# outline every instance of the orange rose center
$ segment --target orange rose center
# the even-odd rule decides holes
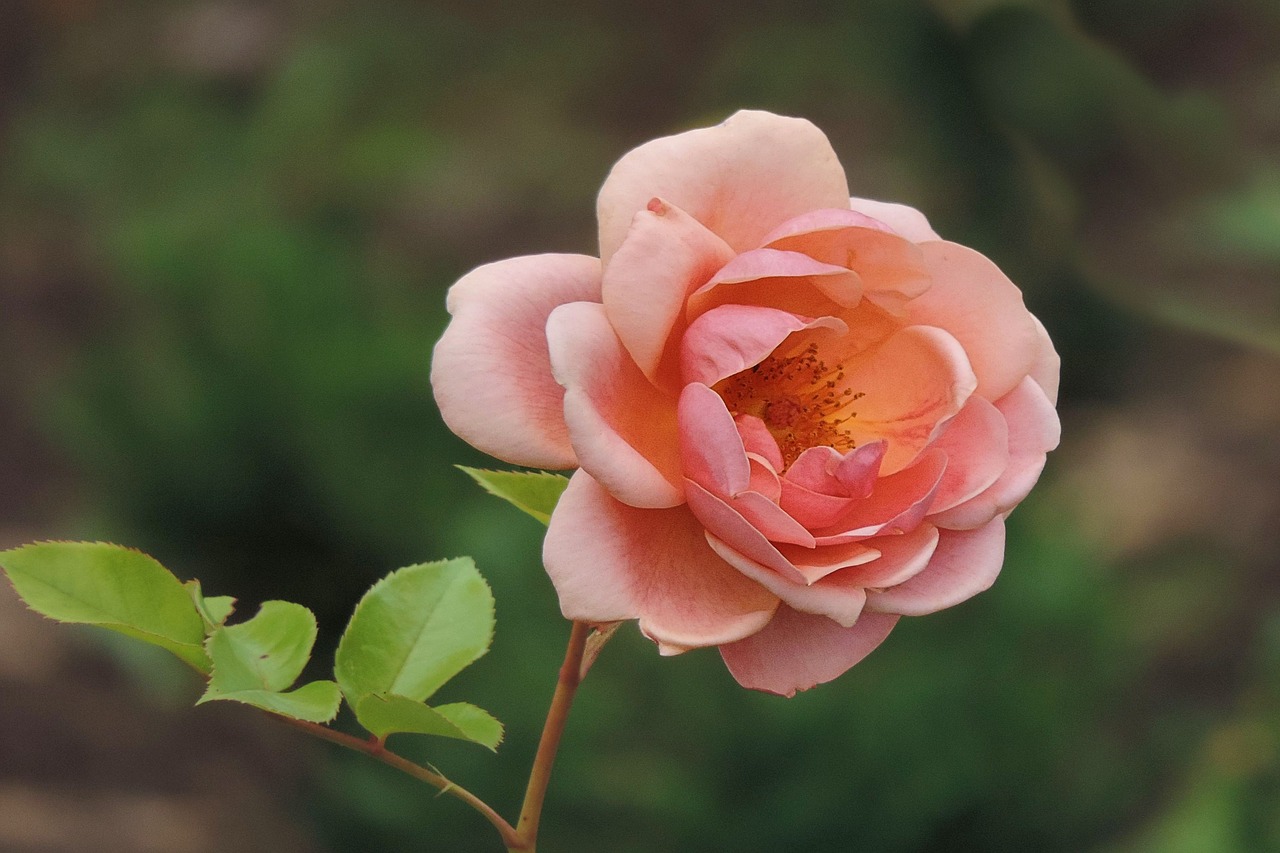
[[[780,355],[776,352],[757,365],[722,380],[715,387],[731,413],[759,417],[779,444],[785,466],[789,466],[804,450],[816,446],[829,446],[844,453],[856,446],[853,439],[842,426],[858,416],[852,404],[864,396],[845,384],[845,371],[842,363],[831,366],[821,359],[816,343],[810,343],[795,355]]]

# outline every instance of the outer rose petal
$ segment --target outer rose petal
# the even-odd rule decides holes
[[[948,459],[947,468],[930,509],[931,513],[945,510],[973,497],[992,485],[1007,468],[1009,461],[1009,434],[1005,419],[995,406],[981,397],[973,396],[947,426],[945,430],[932,446],[946,452]]]
[[[702,285],[734,257],[731,249],[716,235],[679,208],[654,198],[647,207],[636,214],[624,241],[603,272],[602,300],[613,328],[644,374],[674,391],[677,378],[674,364],[677,346],[685,326],[684,308],[688,295]]]
[[[928,222],[927,218],[918,210],[907,205],[854,197],[849,200],[851,209],[885,223],[901,236],[916,243],[941,239]]]
[[[846,206],[848,196],[845,175],[825,135],[808,121],[754,111],[740,111],[716,127],[698,129],[646,143],[626,154],[612,169],[601,190],[598,202],[601,256],[606,266],[623,241],[634,215],[656,195],[677,205],[723,238],[737,252],[757,247],[765,234],[784,220],[813,209]]]
[[[834,679],[862,660],[884,640],[897,622],[897,615],[864,612],[852,628],[844,628],[826,617],[802,613],[782,604],[764,630],[737,642],[720,647],[721,654],[732,675],[742,686],[789,697],[800,691]]]
[[[1012,510],[1030,491],[1039,477],[1046,462],[1046,454],[1059,444],[1060,424],[1055,410],[1037,383],[1028,376],[1016,389],[994,404],[1007,422],[1009,437],[1009,463],[995,483],[974,498],[930,517],[930,521],[943,527],[954,529],[970,529],[981,526],[995,516]]]
[[[544,563],[558,594],[563,615],[572,620],[604,622],[638,619],[642,631],[668,648],[692,648],[730,642],[755,633],[770,620],[778,599],[722,561],[709,547],[702,527],[684,507],[660,510],[632,508],[616,500],[585,471],[574,473],[553,514],[544,543]]]
[[[1020,290],[988,258],[973,250],[947,241],[934,241],[919,245],[933,276],[933,284],[927,291],[906,306],[910,322],[938,326],[950,332],[964,348],[978,380],[977,394],[993,401],[1012,390],[1028,372],[1036,357],[1040,342],[1034,319],[1025,307]]]
[[[600,299],[600,265],[597,259],[580,255],[543,254],[509,259],[482,266],[465,275],[449,291],[446,305],[453,318],[434,350],[430,378],[441,414],[451,430],[482,451],[515,464],[546,468],[569,468],[578,465],[563,417],[563,392],[551,374],[545,327],[548,315],[561,303]]]
[[[581,467],[602,483],[615,497],[637,507],[671,507],[683,502],[682,489],[676,485],[682,481],[674,401],[659,392],[640,372],[611,329],[602,304],[577,302],[559,306],[549,316],[546,327],[552,371],[564,388],[564,418]]]
[[[937,547],[927,566],[912,578],[894,587],[869,595],[867,605],[869,610],[913,616],[928,614],[956,605],[989,588],[995,580],[1003,564],[1005,539],[1004,518],[997,517],[982,527],[968,531],[941,530]]]
[[[1033,316],[1037,330],[1039,341],[1036,358],[1032,365],[1029,375],[1041,386],[1051,404],[1057,404],[1061,360],[1045,328],[1039,319]]]

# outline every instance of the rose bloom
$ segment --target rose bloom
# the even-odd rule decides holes
[[[635,619],[664,655],[716,645],[733,676],[746,687],[787,695],[838,677],[882,642],[901,616],[927,614],[960,603],[991,585],[1003,564],[1006,516],[1030,491],[1060,435],[1055,403],[1060,361],[1042,325],[1026,310],[1019,289],[984,255],[939,238],[921,213],[906,206],[850,197],[844,173],[825,135],[808,121],[745,110],[720,125],[655,140],[625,154],[608,175],[598,198],[600,258],[565,253],[520,257],[483,266],[461,278],[447,294],[451,323],[434,351],[432,383],[445,423],[473,446],[517,465],[576,470],[551,518],[543,558],[566,618],[598,623]]]

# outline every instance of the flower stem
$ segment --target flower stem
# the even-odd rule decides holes
[[[591,628],[586,622],[574,622],[551,704],[531,771],[525,797],[517,825],[517,844],[508,843],[508,850],[524,853],[536,853],[537,836],[541,814],[554,761],[570,708],[583,675],[582,668],[584,650]]]
[[[281,716],[273,715],[278,719],[317,737],[365,754],[436,788],[443,794],[447,794],[466,803],[479,813],[494,826],[508,847],[523,843],[515,829],[490,806],[474,794],[439,774],[386,749],[383,743],[376,739],[364,739],[314,723]]]

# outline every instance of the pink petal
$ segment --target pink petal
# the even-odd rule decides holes
[[[783,544],[778,546],[778,550],[803,578],[805,583],[812,584],[839,570],[876,561],[880,556],[880,551],[862,542],[853,542],[840,545],[830,545],[811,548]]]
[[[995,516],[1006,514],[1025,498],[1038,479],[1046,461],[1046,454],[1057,446],[1060,436],[1060,424],[1056,413],[1041,387],[1029,376],[1015,389],[995,404],[1007,423],[1009,439],[1009,461],[1004,471],[992,486],[968,501],[930,517],[932,523],[951,529],[972,529],[985,524]]]
[[[750,481],[750,468],[743,443],[736,424],[719,395],[706,385],[694,383],[686,386],[680,395],[678,417],[681,460],[684,474],[720,496],[728,496],[747,489]]]
[[[960,603],[989,588],[998,575],[1004,561],[1005,529],[1003,518],[997,517],[980,528],[965,531],[941,530],[937,548],[925,569],[901,584],[869,595],[867,607],[873,611],[913,616],[932,613]]]
[[[681,372],[683,382],[710,385],[758,364],[766,358],[791,334],[798,331],[820,328],[830,329],[838,333],[848,332],[845,323],[832,317],[812,319],[770,308],[739,305],[723,305],[700,316],[690,324],[681,344]]]
[[[820,529],[835,523],[850,507],[854,499],[846,496],[826,494],[806,488],[787,478],[783,478],[780,483],[779,505],[792,517],[808,529]]]
[[[865,612],[852,628],[845,628],[825,617],[801,613],[782,604],[764,629],[740,641],[720,647],[721,654],[732,675],[742,686],[789,697],[800,691],[834,679],[862,660],[884,640],[897,622],[898,616]]]
[[[546,331],[553,374],[564,387],[564,417],[580,466],[603,484],[617,499],[636,507],[671,507],[683,502],[682,480],[675,403],[645,379],[615,335],[600,303],[577,302],[559,306],[549,315]]]
[[[850,627],[857,621],[868,597],[862,586],[839,580],[840,574],[832,574],[813,584],[798,583],[788,579],[740,554],[709,533],[707,538],[712,548],[722,559],[777,596],[787,605],[804,612],[825,616],[845,627]]]
[[[844,570],[841,574],[848,574],[849,580],[868,588],[880,589],[898,585],[916,575],[925,568],[935,551],[940,538],[939,530],[931,524],[922,523],[913,530],[900,535],[882,536],[859,543],[866,547],[874,547],[879,553],[879,558]]]
[[[775,503],[779,500],[781,492],[781,482],[772,463],[767,459],[755,453],[748,451],[747,456],[750,467],[750,479],[748,490],[754,492],[760,493]]]
[[[708,533],[754,561],[800,583],[804,578],[765,535],[724,499],[717,496],[690,479],[686,481],[686,496],[689,508],[702,524]]]
[[[771,248],[803,253],[820,261],[847,268],[858,274],[863,286],[865,297],[891,312],[900,313],[907,301],[923,293],[930,285],[931,277],[922,253],[911,241],[895,233],[887,226],[856,211],[844,209],[813,211],[785,223],[765,238],[765,245]]]
[[[941,511],[957,505],[979,494],[993,484],[1007,468],[1009,460],[1009,437],[1005,419],[996,407],[981,397],[973,396],[967,402],[963,409],[949,422],[941,435],[931,446],[946,452],[948,459],[947,469],[931,507],[931,513]]]
[[[974,390],[976,380],[960,344],[944,330],[926,326],[909,326],[897,332],[883,344],[849,363],[846,372],[845,386],[864,395],[844,407],[850,418],[839,427],[859,445],[883,439],[888,443],[880,473],[889,474],[899,470],[911,462],[934,438],[942,425],[959,411]]]
[[[1030,376],[1041,386],[1051,404],[1057,405],[1061,360],[1045,328],[1039,319],[1034,317],[1039,342],[1036,357],[1029,372]]]
[[[702,527],[684,507],[669,509],[637,509],[617,501],[586,472],[575,472],[552,517],[542,550],[546,568],[558,593],[563,614],[574,621],[607,622],[638,618],[642,632],[669,647],[692,648],[729,642],[754,633],[769,620],[778,599],[718,558],[706,543]]]
[[[733,252],[718,236],[674,205],[654,199],[636,214],[626,237],[603,272],[602,297],[611,325],[644,374],[667,390],[674,390],[677,382],[677,346],[685,326],[684,306],[688,296],[733,258]]]
[[[943,240],[920,244],[933,277],[933,286],[908,305],[909,322],[935,326],[945,329],[957,339],[967,354],[978,380],[977,394],[993,402],[1009,392],[1026,376],[1037,356],[1040,340],[1034,319],[1025,307],[1020,290],[988,259],[976,251]]]
[[[606,265],[624,238],[635,213],[644,208],[655,195],[682,207],[739,252],[757,247],[761,237],[782,221],[811,209],[845,206],[848,192],[844,172],[822,131],[807,121],[756,111],[741,111],[715,127],[694,130],[649,142],[624,155],[608,175],[598,198],[601,256]]]
[[[889,226],[902,237],[917,243],[941,239],[929,224],[924,214],[912,207],[902,204],[885,202],[862,198],[850,198],[851,209],[873,218]]]
[[[858,276],[845,267],[820,262],[802,253],[763,248],[741,253],[688,298],[688,316],[695,317],[721,305],[729,304],[766,306],[805,316],[824,316],[857,305],[862,297],[862,284]]]
[[[737,426],[745,448],[747,452],[757,454],[769,462],[774,471],[780,471],[784,466],[784,461],[776,440],[769,431],[763,420],[756,416],[739,414],[733,418]]]
[[[887,446],[885,441],[873,441],[842,454],[833,448],[820,446],[806,449],[786,471],[785,478],[795,484],[820,493],[862,499],[870,494],[878,477]]]
[[[867,498],[853,503],[848,513],[826,529],[813,531],[817,546],[834,545],[863,540],[876,536],[909,532],[917,526],[926,515],[938,488],[947,464],[946,453],[929,448],[912,466],[878,480],[874,492]]]
[[[589,256],[548,254],[515,258],[481,266],[460,279],[449,291],[446,305],[453,318],[434,350],[430,380],[443,418],[451,430],[482,451],[515,464],[547,468],[570,468],[578,464],[563,417],[563,392],[551,374],[545,327],[548,315],[560,303],[600,299],[600,264]]]

